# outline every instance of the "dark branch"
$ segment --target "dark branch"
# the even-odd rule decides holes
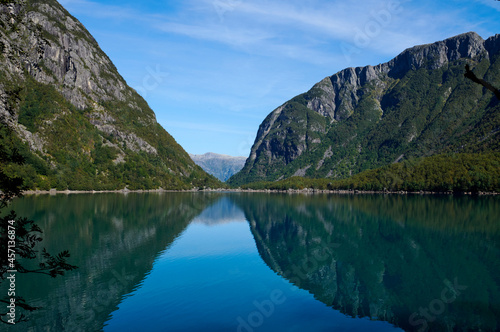
[[[470,69],[469,65],[467,64],[465,65],[466,73],[463,75],[467,78],[478,84],[482,85],[483,86],[494,93],[497,98],[500,99],[500,90],[496,88],[489,83],[482,79],[479,79]]]
[[[20,307],[28,311],[34,311],[40,308],[41,307],[34,307],[27,304],[24,299],[20,297],[16,297],[16,306]],[[8,300],[0,299],[0,303],[9,304],[11,303],[10,299]],[[2,313],[1,315],[3,316],[7,314],[8,313]]]

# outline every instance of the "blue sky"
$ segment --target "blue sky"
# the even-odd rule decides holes
[[[143,96],[155,112],[159,123],[190,153],[199,154],[210,152],[247,157],[260,124],[269,113],[291,98],[310,89],[316,82],[347,67],[374,65],[388,61],[409,47],[438,41],[464,32],[475,31],[485,38],[500,32],[500,2],[493,0],[399,0],[334,1],[318,0],[170,0],[166,1],[134,0],[59,0],[67,10],[85,25],[114,63],[125,80]]]

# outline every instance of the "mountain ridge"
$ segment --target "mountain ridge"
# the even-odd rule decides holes
[[[436,153],[465,150],[460,145],[469,145],[471,152],[485,150],[490,151],[498,148],[498,118],[497,105],[489,93],[463,77],[465,63],[473,65],[478,73],[498,85],[499,73],[500,34],[484,40],[476,33],[470,32],[430,44],[415,46],[404,51],[390,61],[378,65],[344,69],[318,82],[307,92],[293,98],[277,108],[266,117],[260,126],[245,167],[228,181],[233,186],[255,181],[274,181],[296,176],[336,178],[344,178],[364,170],[382,166],[408,158],[428,156]],[[467,135],[473,136],[477,142],[490,135],[487,143],[475,142],[476,147],[471,147],[471,141]],[[440,137],[446,134],[452,138]]]
[[[200,155],[190,154],[191,159],[198,165],[208,173],[216,177],[221,181],[225,182],[233,175],[242,169],[244,165],[247,158],[245,157],[237,157],[210,152]]]

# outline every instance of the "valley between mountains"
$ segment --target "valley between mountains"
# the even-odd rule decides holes
[[[318,82],[308,91],[284,103],[269,114],[260,125],[249,156],[235,159],[225,156],[218,159],[189,155],[157,121],[154,112],[137,92],[129,87],[112,62],[85,27],[56,1],[19,0],[0,2],[0,139],[5,151],[18,150],[26,162],[22,166],[2,163],[2,171],[10,176],[23,178],[27,189],[89,190],[156,189],[184,190],[196,188],[298,188],[311,187],[337,189],[383,190],[500,191],[500,111],[500,102],[493,92],[464,77],[466,64],[480,78],[496,87],[500,86],[500,34],[484,39],[472,31],[441,41],[408,49],[386,63],[345,69]]]

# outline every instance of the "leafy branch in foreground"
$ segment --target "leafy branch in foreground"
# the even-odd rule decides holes
[[[39,258],[39,252],[35,248],[38,243],[42,241],[41,235],[43,230],[32,220],[17,216],[16,211],[11,211],[0,218],[0,283],[15,280],[15,273],[39,273],[53,277],[78,268],[66,262],[70,255],[68,251],[64,251],[54,256],[48,253],[44,248],[41,253],[41,261],[36,268],[30,268],[26,262]],[[3,137],[3,132],[0,132],[0,178],[0,211],[7,207],[14,198],[22,196],[24,187],[22,178],[10,175],[9,170],[12,165],[20,165],[24,163],[24,159],[18,152],[13,143]],[[16,308],[31,312],[39,308],[29,305],[24,299],[13,292],[9,292],[9,297],[0,299],[0,303],[10,304],[14,303]],[[12,315],[7,305],[1,308],[7,308],[8,312],[0,311],[0,322],[10,324],[27,321],[26,315],[22,312],[16,312]],[[12,273],[8,271],[17,271]]]

